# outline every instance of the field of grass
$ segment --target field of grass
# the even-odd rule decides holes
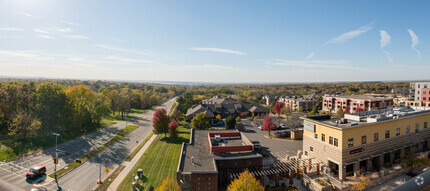
[[[0,161],[9,161],[11,160],[16,156],[12,148],[10,148],[5,145],[1,145],[0,150]]]
[[[172,108],[171,106],[169,113],[168,114],[168,116],[171,116],[172,113],[178,104],[176,101],[172,104]]]
[[[127,115],[122,116],[118,113],[114,114],[116,115],[111,114],[108,116],[102,118],[101,123],[102,124],[105,126],[109,126],[115,124],[115,121],[118,121],[129,120],[136,117],[139,113],[140,114],[147,112],[149,110],[139,109],[131,109],[129,114],[128,112]]]
[[[127,162],[131,161],[134,157],[148,141],[153,135],[155,133],[151,132],[140,144],[136,147],[124,161],[128,161]]]
[[[138,127],[139,126],[133,125],[128,125],[128,126],[117,133],[113,138],[103,145],[91,151],[91,152],[84,156],[77,159],[81,161],[81,163],[78,163],[75,161],[71,163],[70,163],[61,169],[59,170],[57,170],[57,177],[58,177],[78,166],[82,163],[86,161],[90,158],[96,155],[104,150],[116,142],[121,139],[126,135],[130,133]],[[53,173],[49,175],[52,178],[54,178],[54,174]]]
[[[127,190],[132,190],[131,184],[132,182],[132,175],[136,173],[139,168],[143,168],[143,173],[145,177],[142,184],[142,180],[140,183],[144,188],[144,190],[151,190],[151,188],[155,188],[161,183],[163,179],[169,176],[175,178],[176,178],[176,172],[182,145],[183,142],[188,142],[190,135],[190,131],[184,128],[179,128],[178,138],[174,139],[168,138],[164,138],[164,135],[157,135],[157,137],[145,153],[139,160],[133,168],[125,178],[118,188],[118,190],[126,191]]]

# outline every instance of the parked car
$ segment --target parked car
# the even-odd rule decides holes
[[[43,187],[40,187],[36,188],[32,188],[31,191],[47,191],[47,189]]]
[[[37,165],[39,166],[34,167],[27,172],[26,177],[29,179],[33,179],[37,177],[46,173],[46,167],[42,165]]]
[[[250,142],[254,145],[254,149],[257,150],[261,150],[262,147],[259,141],[252,141]]]
[[[280,127],[283,129],[287,128],[285,124],[280,124]]]
[[[261,130],[263,128],[261,127],[263,126],[259,125],[256,127]]]

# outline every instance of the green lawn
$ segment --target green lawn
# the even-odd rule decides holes
[[[168,114],[170,117],[172,113],[178,104],[176,101],[172,104],[172,108],[171,106],[169,113]]]
[[[181,127],[179,130],[179,137],[175,139],[165,138],[164,139],[164,135],[158,135],[157,137],[145,153],[139,160],[120,185],[117,190],[132,190],[131,184],[132,182],[132,175],[136,173],[139,168],[143,168],[143,173],[146,178],[142,186],[146,189],[143,190],[150,190],[151,188],[155,188],[161,183],[163,179],[169,176],[175,178],[176,178],[176,172],[182,145],[183,142],[189,142],[190,131],[186,129]]]
[[[122,116],[118,113],[114,114],[116,115],[111,114],[108,116],[102,118],[101,123],[105,126],[109,126],[115,124],[114,120],[115,121],[118,121],[129,120],[136,117],[139,113],[140,114],[147,112],[149,110],[139,109],[132,109],[129,111],[131,112],[126,115]]]
[[[11,160],[16,156],[13,149],[6,146],[7,145],[2,145],[0,148],[0,161],[9,161]]]

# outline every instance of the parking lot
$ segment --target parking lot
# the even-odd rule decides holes
[[[287,155],[291,156],[296,155],[298,150],[302,150],[302,145],[303,141],[301,140],[278,139],[276,138],[268,138],[263,135],[268,135],[268,131],[263,131],[259,129],[255,126],[251,124],[249,120],[245,120],[241,121],[245,124],[245,129],[247,130],[242,132],[252,141],[256,140],[259,141],[262,146],[262,152],[269,152],[275,157],[279,159],[284,157]],[[271,135],[272,134],[278,131],[271,131]],[[280,131],[285,131],[283,130],[277,130]]]

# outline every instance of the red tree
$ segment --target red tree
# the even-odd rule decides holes
[[[174,118],[180,121],[184,120],[183,119],[183,117],[181,111],[175,108],[175,109],[172,115]]]
[[[279,114],[281,113],[282,109],[284,106],[285,105],[284,102],[282,102],[276,101],[276,102],[273,108],[273,113],[280,115]]]
[[[274,126],[273,119],[271,116],[267,115],[264,118],[264,123],[263,121],[262,129],[268,131],[269,133],[269,138],[270,136],[270,131],[273,130],[274,130]]]
[[[178,124],[176,120],[172,120],[169,124],[169,134],[171,138],[176,138],[177,136],[177,129],[179,125]]]
[[[170,120],[170,119],[167,115],[167,113],[165,109],[163,108],[161,108],[156,110],[153,116],[153,126],[157,133],[164,133],[166,138],[166,134],[168,131],[168,127]]]
[[[247,117],[248,113],[247,112],[243,112],[239,114],[241,115],[239,116],[243,117]]]

